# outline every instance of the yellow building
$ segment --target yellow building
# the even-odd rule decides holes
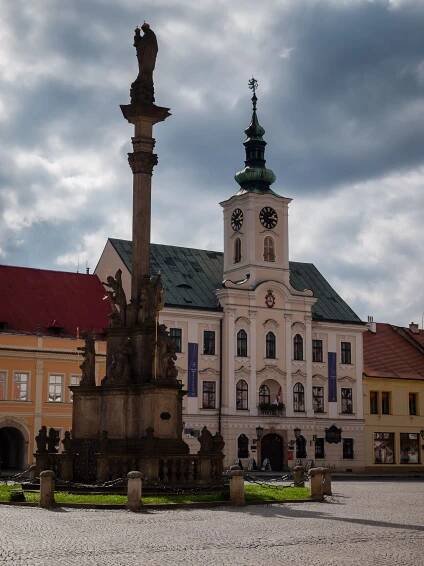
[[[368,471],[380,471],[385,473],[396,471],[424,471],[424,332],[419,330],[417,324],[411,324],[409,328],[405,328],[384,324],[370,322],[368,332],[364,334],[364,408],[365,430],[366,466]]]
[[[89,330],[100,336],[107,324],[108,302],[103,300],[104,290],[96,275],[68,273],[17,267],[0,266],[0,293],[3,299],[0,305],[0,470],[7,474],[12,470],[24,469],[33,462],[35,436],[42,425],[58,429],[63,437],[63,431],[71,429],[72,417],[72,396],[69,386],[79,384],[81,355],[77,348],[83,346],[82,334]],[[96,365],[96,376],[99,381],[105,374],[105,342],[99,340],[96,344],[98,353]]]

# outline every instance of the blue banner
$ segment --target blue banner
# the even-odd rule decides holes
[[[188,397],[198,397],[198,343],[188,343]]]
[[[337,375],[336,356],[336,352],[328,352],[328,402],[337,402]]]

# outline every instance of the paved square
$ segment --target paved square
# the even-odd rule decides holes
[[[265,506],[251,506],[241,509],[227,507],[205,510],[156,511],[136,515],[123,510],[109,511],[63,509],[52,511],[30,508],[0,506],[0,564],[53,566],[62,565],[162,565],[175,564],[228,565],[283,564],[317,566],[364,565],[419,566],[424,563],[424,481],[359,481],[334,483],[335,496],[328,503],[292,504]]]

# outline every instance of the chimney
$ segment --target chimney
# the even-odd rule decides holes
[[[411,322],[409,325],[409,328],[411,332],[415,334],[419,334],[419,328],[418,323]]]
[[[367,326],[368,330],[373,333],[376,333],[376,324],[373,320],[373,316],[369,315],[368,317]]]

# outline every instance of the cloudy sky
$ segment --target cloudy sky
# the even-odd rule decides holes
[[[290,221],[290,247],[292,260],[313,262],[361,317],[402,324],[421,320],[424,309],[424,6],[423,0],[148,0],[0,0],[0,263],[68,270],[95,266],[107,237],[131,237],[131,173],[126,160],[132,130],[122,116],[118,105],[129,101],[129,87],[138,70],[132,41],[134,26],[148,20],[158,36],[159,50],[155,79],[157,104],[171,107],[172,117],[155,128],[159,164],[153,176],[153,242],[222,250],[222,215],[218,202],[237,191],[233,176],[243,165],[243,130],[249,123],[250,102],[247,81],[253,74],[259,81],[259,119],[266,130],[267,162],[278,176],[273,190],[292,198]]]

